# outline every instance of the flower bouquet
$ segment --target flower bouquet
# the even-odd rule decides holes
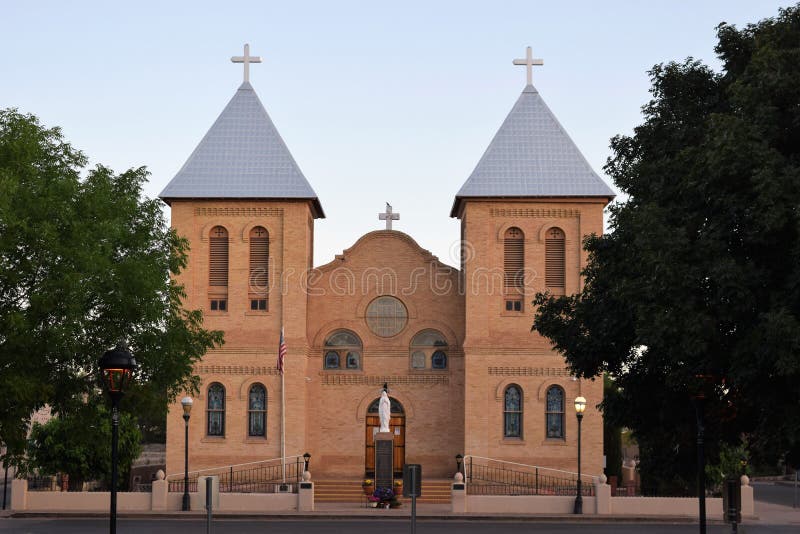
[[[391,488],[385,487],[379,487],[374,491],[373,496],[378,499],[378,506],[385,508],[394,508],[400,506],[400,504]]]

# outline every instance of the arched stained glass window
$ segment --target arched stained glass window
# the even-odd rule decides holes
[[[420,332],[415,335],[411,342],[412,347],[442,346],[446,347],[448,345],[446,339],[438,330],[428,329]]]
[[[447,350],[448,344],[445,337],[439,331],[432,329],[428,329],[418,332],[412,339],[410,345],[411,369],[423,369],[427,367],[429,360],[431,369],[447,369]]]
[[[325,369],[338,369],[340,366],[340,360],[338,352],[334,351],[328,351],[325,356]]]
[[[552,386],[547,389],[546,396],[546,437],[549,438],[563,439],[565,437],[564,430],[564,390],[558,386]]]
[[[522,438],[522,391],[520,387],[512,384],[505,389],[504,398],[504,437],[509,438]]]
[[[431,359],[431,367],[434,369],[447,369],[447,356],[445,352],[440,350],[437,350],[432,354]]]
[[[336,369],[359,370],[361,366],[362,343],[359,337],[353,332],[346,330],[339,330],[329,335],[325,340],[324,355],[324,369]]]
[[[260,384],[254,384],[249,388],[248,403],[248,436],[266,437],[266,423],[267,393],[265,387]]]
[[[360,369],[360,356],[358,352],[351,351],[347,353],[346,368],[349,369]]]
[[[328,337],[325,342],[326,346],[361,346],[361,341],[355,334],[349,331],[337,331]]]
[[[225,436],[225,389],[220,383],[213,383],[208,387],[207,404],[207,435],[212,436]]]

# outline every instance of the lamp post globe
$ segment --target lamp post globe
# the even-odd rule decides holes
[[[574,505],[574,514],[582,514],[582,492],[581,469],[581,424],[587,401],[584,397],[580,396],[575,399],[574,403],[578,425],[577,456],[577,488],[576,497]]]
[[[116,534],[117,499],[118,467],[119,402],[131,380],[137,365],[133,356],[124,344],[120,343],[114,348],[105,352],[99,360],[98,365],[105,390],[109,393],[112,403],[112,467],[110,509],[110,534]]]
[[[181,401],[183,412],[183,418],[185,422],[185,464],[184,491],[182,501],[182,511],[189,511],[190,509],[189,483],[188,472],[188,428],[191,410],[193,403],[193,399],[187,395]]]

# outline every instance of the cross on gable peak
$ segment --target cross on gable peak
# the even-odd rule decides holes
[[[543,59],[534,59],[532,56],[532,49],[529,45],[526,49],[526,58],[522,59],[514,59],[513,62],[514,65],[522,65],[526,66],[527,70],[527,85],[532,85],[532,70],[533,66],[543,66]]]
[[[400,220],[400,214],[392,212],[392,207],[387,201],[386,205],[386,209],[385,213],[378,213],[379,220],[386,220],[386,230],[392,230],[392,220]]]
[[[262,61],[261,56],[250,56],[249,51],[249,44],[245,43],[244,46],[244,52],[242,56],[235,56],[231,57],[231,61],[235,63],[244,63],[244,82],[249,82],[249,63],[261,63]]]

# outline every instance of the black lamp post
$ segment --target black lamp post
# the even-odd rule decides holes
[[[308,471],[311,457],[310,453],[306,452],[303,456],[304,462],[304,471]]]
[[[580,396],[575,399],[574,403],[578,425],[578,459],[577,463],[578,467],[577,480],[577,493],[574,505],[574,514],[582,514],[582,492],[581,469],[581,425],[586,403],[586,399]]]
[[[457,473],[461,473],[462,471],[463,455],[459,453],[455,457],[455,458],[457,465]]]
[[[185,466],[184,489],[182,504],[182,511],[190,511],[189,481],[188,472],[188,433],[190,414],[194,400],[188,395],[181,400],[181,404],[183,409],[183,418],[185,422]]]
[[[706,524],[705,481],[705,457],[704,444],[705,396],[702,391],[695,396],[695,401],[697,428],[697,449],[698,479],[699,526],[699,530],[700,534],[706,534],[707,529]]]
[[[99,361],[102,381],[112,400],[112,470],[110,516],[110,534],[116,534],[116,528],[118,461],[118,443],[119,413],[118,406],[125,389],[131,380],[132,373],[136,366],[136,361],[130,352],[124,344],[118,344],[115,348],[105,352]]]

